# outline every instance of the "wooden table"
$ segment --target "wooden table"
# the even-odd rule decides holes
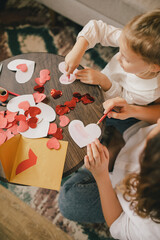
[[[71,121],[72,120],[77,119],[82,121],[85,126],[90,123],[96,123],[102,115],[103,111],[102,103],[104,100],[100,88],[97,86],[84,84],[77,80],[73,83],[68,85],[61,84],[59,81],[59,77],[63,74],[58,70],[58,64],[63,61],[64,61],[64,57],[48,53],[28,53],[24,54],[18,55],[3,61],[3,66],[2,71],[0,75],[0,86],[10,91],[15,92],[21,95],[24,94],[30,94],[34,93],[34,86],[37,85],[34,79],[39,77],[40,70],[45,69],[50,69],[51,80],[46,82],[44,86],[48,101],[47,102],[54,110],[57,105],[62,104],[66,101],[71,101],[74,92],[78,92],[83,95],[83,94],[88,93],[95,98],[95,103],[85,105],[81,102],[77,103],[75,109],[70,111],[67,115]],[[83,160],[86,153],[86,147],[81,149],[72,139],[68,131],[68,126],[63,129],[63,140],[68,141],[68,146],[63,176],[64,177],[76,171],[79,167],[83,165]],[[10,71],[7,67],[7,64],[14,59],[26,59],[35,61],[35,69],[31,79],[27,82],[23,84],[18,83],[15,79],[15,72]],[[59,99],[53,99],[50,92],[53,88],[57,90],[61,90],[63,94]],[[6,110],[4,107],[0,107],[0,111]],[[9,95],[8,101],[14,96]],[[58,118],[54,121],[58,124],[59,122]]]

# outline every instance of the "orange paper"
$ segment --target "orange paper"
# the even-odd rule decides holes
[[[47,144],[48,138],[42,138],[34,139],[26,138],[19,134],[10,139],[0,146],[0,158],[4,173],[6,177],[9,182],[39,187],[51,189],[59,191],[61,183],[65,159],[67,150],[68,142],[66,141],[60,141],[61,146],[59,150],[52,149],[48,149]]]

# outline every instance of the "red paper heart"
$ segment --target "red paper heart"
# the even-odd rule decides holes
[[[70,110],[67,106],[63,105],[57,105],[55,110],[58,115],[63,115],[69,112]]]
[[[29,109],[30,105],[31,104],[27,101],[23,101],[19,103],[18,106],[19,108],[24,110],[25,111]]]
[[[52,89],[50,93],[53,98],[56,99],[62,96],[62,91],[54,89]]]
[[[64,139],[63,138],[62,132],[63,130],[61,128],[57,128],[56,134],[55,132],[53,135],[54,137],[60,140]]]
[[[64,127],[68,125],[70,121],[70,120],[67,116],[63,115],[59,117],[60,123],[59,125],[62,127]]]
[[[15,118],[16,121],[26,121],[26,116],[22,114],[18,114],[20,115],[16,115]]]
[[[31,106],[33,107],[29,107],[29,110],[28,110],[31,117],[35,117],[35,116],[40,114],[41,113],[41,109],[37,107]]]
[[[46,81],[43,81],[39,78],[35,78],[35,81],[39,86],[43,87],[43,85],[44,85]]]
[[[76,100],[74,99],[70,100],[72,101],[67,101],[63,104],[66,106],[70,109],[73,110],[75,108],[76,104]]]
[[[7,139],[5,140],[8,140],[13,137],[14,137],[14,136],[9,129],[5,132],[6,134]]]
[[[36,128],[37,126],[38,118],[36,117],[32,117],[28,119],[27,122],[30,128]]]
[[[76,92],[73,93],[73,98],[71,98],[76,100],[76,102],[80,102],[81,100],[82,95],[80,93]]]
[[[16,175],[22,172],[35,165],[36,165],[37,161],[37,157],[31,149],[30,148],[28,153],[29,159],[24,160],[17,166],[16,171]]]
[[[10,123],[14,121],[15,120],[15,116],[18,114],[15,112],[11,112],[7,110],[6,113],[5,118],[6,118],[8,123]]]
[[[40,71],[40,78],[47,81],[50,80],[50,71],[48,69],[44,69]]]
[[[36,103],[42,102],[46,97],[46,95],[42,93],[36,92],[37,93],[33,93],[33,96]]]
[[[21,120],[20,122],[19,120],[19,125],[17,129],[18,132],[24,132],[28,130],[29,128],[27,121],[25,121]]]
[[[16,66],[16,68],[21,70],[23,72],[27,72],[28,68],[26,64],[20,64]]]
[[[36,85],[34,88],[34,90],[40,93],[44,93],[44,86],[42,86]]]
[[[50,123],[49,127],[48,134],[49,135],[56,133],[57,129],[57,124],[55,123]]]
[[[91,95],[87,93],[83,95],[82,94],[81,101],[84,103],[82,104],[86,104],[85,105],[89,103],[93,103],[95,101],[94,97],[90,96]]]
[[[60,147],[60,142],[54,137],[50,138],[47,142],[47,147],[50,149],[54,149],[58,150]]]

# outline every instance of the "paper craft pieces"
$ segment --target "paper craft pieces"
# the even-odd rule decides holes
[[[50,138],[47,142],[47,147],[50,149],[54,149],[58,150],[60,147],[60,143],[58,139],[54,137]]]
[[[89,124],[88,125],[84,127],[84,125],[82,121],[78,120],[75,120],[71,121],[68,127],[69,132],[72,138],[75,142],[80,148],[87,146],[87,144],[91,143],[92,142],[97,138],[99,138],[101,134],[101,130],[99,126],[98,125],[93,123]]]
[[[16,59],[8,63],[8,69],[12,71],[16,71],[15,78],[18,83],[23,83],[28,82],[31,78],[33,74],[35,65],[35,62],[30,60],[22,59]]]
[[[64,127],[68,125],[70,121],[70,119],[66,116],[63,115],[59,117],[60,123],[58,124],[62,127]]]
[[[34,90],[40,93],[44,93],[44,86],[42,86],[36,85],[35,87],[34,85]]]
[[[37,93],[33,93],[33,96],[36,103],[42,102],[46,97],[47,96],[43,93],[35,92]]]
[[[46,81],[50,80],[50,71],[48,69],[44,69],[40,71],[40,77],[35,79],[35,81],[39,86],[43,86],[46,82]]]
[[[73,83],[76,79],[76,76],[75,75],[78,70],[79,69],[75,69],[72,75],[71,73],[68,77],[66,74],[67,73],[65,69],[65,62],[61,62],[58,66],[58,67],[60,71],[61,72],[63,73],[60,78],[59,81],[63,84],[69,84]]]
[[[50,122],[54,121],[56,117],[56,114],[53,108],[52,108],[48,105],[41,102],[37,104],[35,102],[32,94],[27,94],[29,95],[23,95],[12,98],[9,102],[7,106],[7,109],[11,112],[18,113],[19,115],[15,117],[15,121],[13,125],[9,128],[14,135],[20,133],[25,137],[32,138],[38,138],[47,136]],[[27,128],[27,123],[28,125],[29,128]],[[1,120],[0,123],[1,125]]]
[[[35,165],[36,165],[37,161],[37,157],[32,150],[33,149],[29,149],[28,155],[29,157],[29,159],[24,160],[20,163],[19,164],[16,169],[16,175]]]
[[[49,149],[47,146],[48,139],[46,138],[31,139],[23,137],[22,135],[18,134],[0,146],[0,161],[2,165],[3,175],[10,182],[14,183],[34,186],[44,188],[51,189],[59,191],[61,182],[64,165],[67,150],[68,142],[64,141],[59,141],[60,147],[58,150],[53,149]]]
[[[62,91],[54,89],[52,89],[50,93],[53,98],[56,99],[57,99],[62,96]]]

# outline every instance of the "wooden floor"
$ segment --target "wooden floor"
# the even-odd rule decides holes
[[[10,192],[10,191],[0,185],[0,240],[73,240],[73,239],[42,216],[40,215]]]

